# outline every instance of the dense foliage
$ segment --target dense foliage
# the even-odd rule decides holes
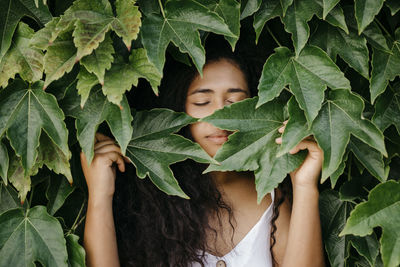
[[[79,163],[79,150],[83,151],[90,162],[93,157],[94,136],[99,127],[109,131],[135,166],[138,177],[149,179],[161,190],[168,194],[187,197],[174,178],[170,165],[188,158],[210,164],[207,170],[251,170],[255,172],[257,190],[259,199],[272,190],[302,161],[304,154],[294,155],[287,154],[302,138],[312,134],[324,152],[320,205],[326,255],[331,266],[400,266],[400,82],[400,5],[398,0],[242,0],[144,0],[137,3],[133,0],[78,0],[74,1],[0,0],[0,177],[0,266],[84,266],[85,251],[80,244],[87,194]],[[167,53],[179,61],[194,65],[200,73],[205,62],[204,42],[208,32],[224,36],[233,50],[239,40],[245,39],[268,51],[258,88],[258,96],[231,105],[202,120],[224,129],[236,131],[212,159],[196,144],[175,133],[185,126],[198,120],[166,109],[137,111],[135,105],[127,102],[132,90],[152,90],[157,96]],[[274,143],[280,124],[289,118],[281,147]],[[140,80],[147,80],[148,86],[138,86]],[[253,26],[251,34],[242,30]]]

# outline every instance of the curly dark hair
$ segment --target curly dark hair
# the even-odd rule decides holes
[[[234,232],[233,223],[234,219],[231,207],[225,203],[213,180],[206,174],[201,174],[207,166],[190,160],[172,165],[172,169],[181,187],[190,198],[189,200],[165,194],[155,187],[149,179],[138,179],[133,166],[127,166],[127,172],[118,174],[113,205],[120,261],[122,266],[187,266],[191,262],[198,262],[203,266],[202,260],[206,252],[216,248],[206,243],[206,232],[217,235],[217,230],[211,227],[208,221],[209,215],[216,215],[220,223],[222,211],[228,212],[230,224]],[[185,111],[186,91],[190,84],[198,73],[194,67],[189,67],[167,59],[164,78],[162,82],[158,106],[172,109],[176,111]],[[231,52],[229,48],[221,49],[221,43],[214,45],[207,50],[207,64],[223,59],[230,61],[241,69],[247,80],[252,96],[256,95],[257,77],[257,68],[235,53]],[[279,207],[283,202],[288,190],[281,190],[274,202],[271,232],[271,252],[275,241],[274,234],[276,230],[275,222],[279,214]],[[188,127],[182,129],[180,133],[186,137],[192,139]],[[290,188],[286,185],[281,187]]]

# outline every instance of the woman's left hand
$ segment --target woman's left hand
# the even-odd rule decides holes
[[[298,187],[317,187],[318,182],[323,161],[323,152],[311,135],[305,138],[288,153],[295,154],[302,150],[308,149],[308,153],[304,161],[297,169],[290,173],[291,178],[292,182],[293,188]],[[283,126],[278,130],[281,134],[284,132],[287,121],[285,121]],[[281,144],[282,142],[282,137],[276,138],[276,143]]]

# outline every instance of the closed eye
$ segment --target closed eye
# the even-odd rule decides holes
[[[194,105],[199,106],[204,106],[210,103],[210,101],[206,101],[208,102],[194,103],[193,102]]]

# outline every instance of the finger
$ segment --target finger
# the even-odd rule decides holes
[[[299,144],[289,151],[290,154],[295,154],[301,150],[303,150],[307,149],[311,152],[319,152],[320,150],[317,144],[313,141],[308,140],[304,140],[299,143]]]
[[[121,154],[117,152],[113,151],[105,153],[100,153],[97,155],[98,159],[102,159],[105,160],[105,164],[112,166],[113,163],[116,163],[120,171],[123,172],[125,171],[125,164]]]
[[[101,153],[116,152],[122,155],[121,149],[117,145],[111,144],[107,144],[103,146],[102,146],[99,148],[95,149],[94,153]]]
[[[111,138],[105,135],[98,132],[95,134],[95,143],[101,141],[108,140],[112,140]]]
[[[116,144],[114,140],[110,139],[111,140],[106,140],[98,142],[94,145],[94,150],[98,149],[106,145],[114,145]]]
[[[87,159],[83,151],[81,151],[80,154],[81,164],[83,168],[84,166],[84,168],[88,166]]]

